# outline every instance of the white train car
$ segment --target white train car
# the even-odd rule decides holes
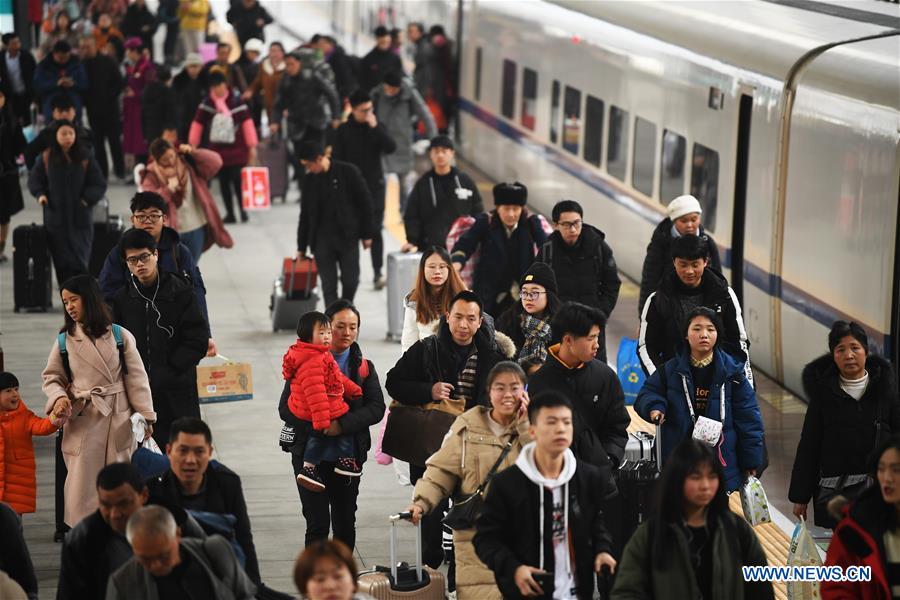
[[[531,203],[546,213],[561,198],[577,198],[586,208],[586,219],[605,231],[623,272],[638,281],[647,243],[670,198],[691,192],[703,202],[705,224],[719,244],[727,276],[742,300],[754,365],[799,393],[801,367],[825,349],[826,332],[835,319],[853,319],[867,328],[873,348],[896,361],[900,310],[900,266],[897,262],[900,179],[900,7],[880,2],[812,2],[808,0],[693,2],[486,1],[372,2],[335,2],[342,12],[357,11],[400,25],[416,19],[443,23],[461,47],[460,104],[461,152],[490,176],[503,180],[519,179],[529,186]],[[376,23],[357,20],[336,25],[337,31],[369,31]]]

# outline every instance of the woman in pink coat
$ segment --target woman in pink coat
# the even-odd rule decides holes
[[[141,100],[142,94],[147,84],[156,79],[156,72],[155,67],[145,52],[142,40],[136,36],[127,40],[125,44],[127,58],[129,63],[126,69],[126,85],[123,103],[123,151],[127,154],[135,155],[136,162],[146,162],[147,144],[143,137],[141,114]]]
[[[149,424],[156,421],[148,379],[132,333],[113,325],[111,315],[96,281],[90,275],[78,275],[62,283],[61,297],[65,312],[65,323],[59,334],[64,339],[65,355],[61,352],[59,337],[53,344],[43,376],[43,390],[47,398],[45,413],[63,414],[67,421],[63,428],[62,453],[68,472],[64,487],[65,509],[65,523],[71,528],[98,508],[95,477],[105,465],[115,462],[129,462],[137,444],[133,434],[131,418],[133,413],[140,413]],[[114,327],[118,330],[123,345],[117,345]]]

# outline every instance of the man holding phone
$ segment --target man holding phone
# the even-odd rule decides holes
[[[603,481],[599,470],[591,464],[578,460],[570,449],[573,436],[573,405],[567,397],[557,392],[549,391],[532,398],[528,408],[531,435],[535,441],[524,446],[515,465],[495,476],[476,524],[476,534],[473,541],[477,555],[492,571],[504,598],[534,598],[589,599],[593,597],[595,575],[606,565],[613,572],[617,563],[610,553],[611,544],[601,509]]]

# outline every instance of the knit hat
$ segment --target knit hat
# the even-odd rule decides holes
[[[383,83],[390,86],[395,87],[400,87],[402,84],[402,74],[398,69],[393,69],[388,71],[385,75],[383,79]]]
[[[507,183],[506,182],[496,184],[493,189],[494,202],[495,206],[506,205],[512,205],[525,206],[527,199],[527,189],[524,184],[517,182]]]
[[[543,286],[548,292],[557,293],[557,281],[554,272],[548,264],[540,262],[535,262],[530,267],[523,277],[520,282],[520,287],[526,284],[535,284]]]
[[[437,135],[430,140],[429,150],[437,148],[446,148],[451,150],[455,150],[454,144],[452,140],[449,136],[445,135]]]
[[[124,45],[125,49],[141,49],[144,47],[144,43],[141,38],[134,36],[126,40]]]
[[[9,372],[0,372],[0,391],[11,388],[19,387],[19,382],[15,375]]]
[[[702,213],[702,209],[698,200],[693,195],[682,195],[674,199],[668,204],[667,211],[668,217],[673,221],[685,215],[692,213]]]
[[[184,66],[203,65],[204,61],[202,57],[199,53],[189,53],[186,57],[184,64]]]
[[[251,38],[246,41],[243,48],[245,52],[256,52],[262,54],[265,50],[265,46],[263,41],[256,38]]]

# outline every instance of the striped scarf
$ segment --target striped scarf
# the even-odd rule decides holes
[[[459,375],[455,391],[457,399],[464,399],[467,408],[471,406],[475,398],[476,386],[476,370],[477,366],[478,352],[476,351],[469,355],[462,370]]]
[[[521,328],[525,341],[520,351],[518,360],[519,364],[526,368],[535,365],[541,365],[547,360],[547,349],[551,340],[551,330],[548,318],[543,320],[530,315],[523,315]]]

